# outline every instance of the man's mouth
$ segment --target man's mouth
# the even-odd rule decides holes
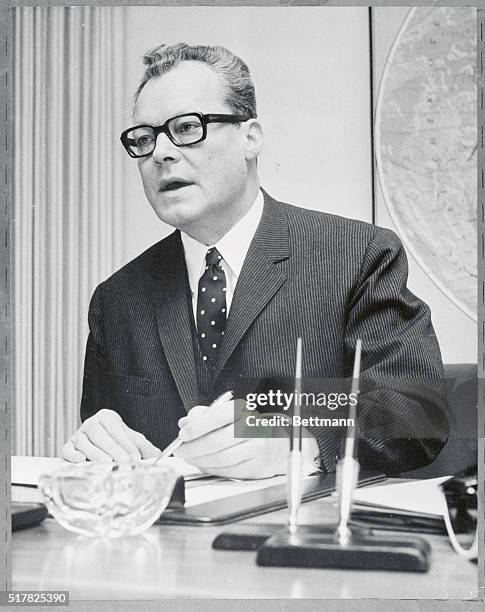
[[[180,179],[167,179],[162,182],[160,191],[164,192],[173,191],[189,186],[193,183]]]

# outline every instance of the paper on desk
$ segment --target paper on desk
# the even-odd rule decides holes
[[[182,476],[184,476],[185,481],[199,479],[208,477],[200,469],[187,463],[181,459],[176,457],[170,456],[172,457],[166,457],[157,462],[157,465],[166,465],[171,467]],[[142,460],[142,463],[153,463],[153,459],[148,459],[146,460]]]
[[[11,456],[11,484],[20,485],[37,486],[41,474],[52,472],[69,463],[60,458],[44,457]]]
[[[211,477],[205,480],[187,484],[185,490],[186,500],[185,507],[188,507],[225,498],[258,490],[278,485],[285,485],[287,481],[287,476],[276,476],[270,478],[240,481],[216,477]],[[310,478],[313,476],[303,476],[303,479]]]
[[[446,502],[444,494],[438,486],[452,477],[446,476],[432,479],[364,487],[356,490],[353,497],[355,504],[363,504],[381,508],[399,510],[421,514],[443,516],[446,511]]]
[[[11,456],[11,484],[29,486],[37,486],[41,474],[52,472],[66,465],[74,465],[60,458],[44,457]],[[182,460],[174,457],[169,457],[160,461],[158,465],[167,465],[172,467],[187,480],[206,477],[197,467],[191,466]],[[153,459],[142,460],[142,463],[153,463]]]

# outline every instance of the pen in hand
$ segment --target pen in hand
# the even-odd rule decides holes
[[[184,442],[178,436],[172,443],[168,445],[156,459],[153,464],[153,465],[157,464],[161,460],[173,454],[173,452]],[[217,398],[208,406],[207,405],[207,410],[213,408],[216,404],[225,402],[233,399],[233,391],[228,391],[223,394]]]

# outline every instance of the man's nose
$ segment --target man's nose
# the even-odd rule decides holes
[[[165,133],[162,132],[158,134],[155,145],[155,148],[152,155],[153,160],[157,163],[162,163],[166,162],[175,161],[180,158],[180,150],[176,147]]]

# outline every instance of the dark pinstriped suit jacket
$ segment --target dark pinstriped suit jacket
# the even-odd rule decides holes
[[[215,374],[206,395],[199,390],[191,299],[181,239],[178,230],[126,265],[96,289],[89,310],[90,333],[87,346],[81,412],[83,420],[105,407],[117,411],[129,427],[139,431],[162,449],[178,435],[177,420],[196,404],[206,403],[231,388],[239,398],[248,392],[282,388],[291,389],[293,384],[296,337],[304,336],[303,390],[323,391],[322,379],[350,377],[357,337],[363,340],[362,375],[363,390],[359,401],[360,455],[362,465],[390,473],[404,471],[432,461],[448,437],[440,353],[431,323],[429,308],[406,288],[407,262],[401,243],[393,232],[361,222],[278,203],[266,195],[262,219],[248,252],[234,294]],[[335,427],[312,428],[317,439],[324,469],[333,470],[343,432]],[[327,408],[318,409],[324,417],[346,416],[340,412],[330,414]]]

